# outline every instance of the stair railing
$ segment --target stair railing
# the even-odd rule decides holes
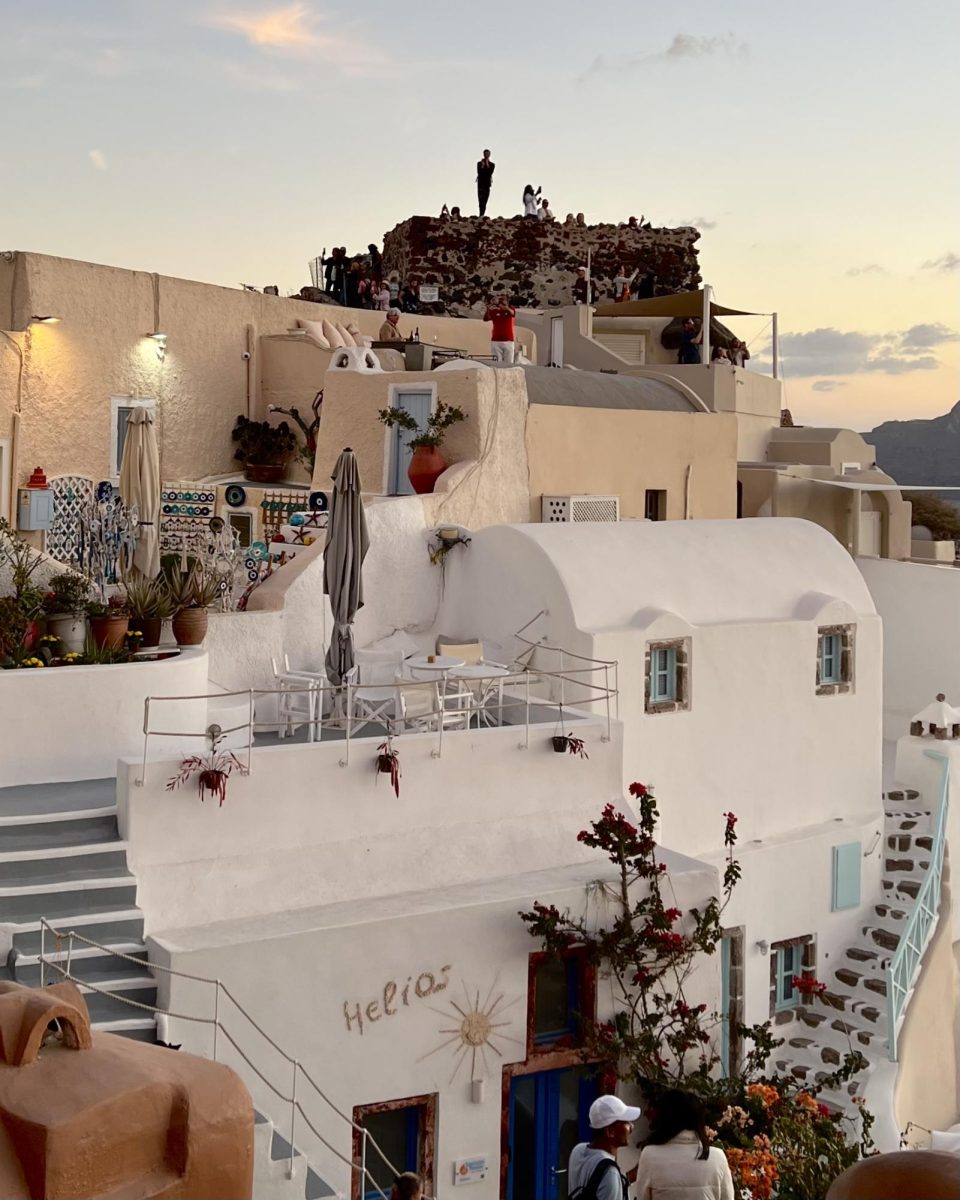
[[[290,1106],[288,1177],[292,1178],[294,1170],[296,1121],[298,1115],[319,1141],[338,1159],[350,1168],[351,1178],[359,1172],[361,1198],[372,1191],[383,1200],[389,1200],[368,1169],[368,1148],[374,1149],[393,1177],[400,1173],[367,1129],[354,1121],[332,1101],[298,1060],[287,1054],[244,1008],[222,980],[192,974],[138,958],[97,942],[73,930],[59,931],[44,918],[40,918],[40,949],[39,960],[40,986],[44,985],[46,967],[78,986],[120,1001],[134,1009],[174,1019],[212,1027],[212,1059],[218,1062],[218,1035],[222,1034],[247,1066],[281,1102]],[[207,1017],[173,1011],[128,998],[123,993],[105,989],[88,980],[79,979],[70,972],[75,941],[138,966],[214,988],[213,1016]],[[228,1029],[223,1019],[221,997],[229,1000],[249,1028],[255,1030],[292,1069],[292,1081],[289,1095],[267,1077],[248,1056]],[[298,1094],[298,1082],[307,1083],[322,1101],[360,1137],[360,1163],[348,1158],[327,1140],[308,1115]],[[54,936],[57,949],[53,958],[46,954],[46,934]],[[67,941],[66,966],[60,962],[60,948]]]
[[[927,750],[925,755],[943,762],[943,776],[934,825],[929,865],[896,949],[886,969],[887,999],[888,1051],[890,1061],[897,1062],[899,1029],[925,953],[938,922],[944,857],[946,820],[949,800],[949,760],[943,755]]]

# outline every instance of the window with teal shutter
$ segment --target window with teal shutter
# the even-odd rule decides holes
[[[797,1006],[799,1000],[799,993],[794,986],[792,980],[802,972],[802,949],[800,945],[781,946],[775,950],[775,1007],[777,1011]]]
[[[841,682],[841,637],[839,633],[820,635],[820,684],[836,684]]]
[[[656,648],[651,652],[650,665],[650,698],[653,703],[672,702],[677,700],[677,653],[675,648]]]
[[[833,861],[832,878],[832,910],[836,911],[858,907],[860,903],[862,849],[861,842],[857,841],[834,846],[832,850]]]

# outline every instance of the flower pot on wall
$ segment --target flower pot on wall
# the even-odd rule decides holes
[[[416,494],[428,494],[433,492],[435,484],[440,475],[447,469],[448,464],[438,449],[433,446],[417,446],[414,451],[408,470],[408,478]]]
[[[91,635],[97,647],[103,649],[116,649],[123,646],[125,635],[129,626],[129,617],[108,615],[91,617],[90,622]]]
[[[48,632],[60,639],[65,653],[73,652],[83,653],[85,649],[86,637],[86,620],[84,614],[72,613],[48,614],[47,621]]]
[[[244,477],[251,482],[274,483],[283,479],[286,467],[281,464],[262,464],[246,463],[244,470]]]
[[[136,626],[143,634],[143,647],[149,647],[159,646],[160,642],[163,622],[161,618],[157,617],[143,617],[136,620]]]
[[[175,614],[172,623],[173,632],[178,645],[198,645],[202,643],[206,635],[208,624],[207,608],[193,607],[182,609]]]

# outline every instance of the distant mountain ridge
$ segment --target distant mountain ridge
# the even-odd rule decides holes
[[[863,436],[876,450],[878,466],[898,482],[906,485],[915,484],[949,486],[960,485],[960,402],[948,412],[936,418],[885,422]]]

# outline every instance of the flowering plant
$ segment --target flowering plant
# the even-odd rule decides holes
[[[399,799],[401,771],[398,752],[393,748],[391,739],[388,737],[386,741],[379,745],[375,761],[376,774],[383,773],[390,775],[390,782],[395,794]]]
[[[197,775],[199,797],[203,803],[206,793],[219,798],[219,806],[223,806],[226,796],[227,780],[235,769],[241,774],[247,774],[247,769],[231,751],[224,751],[219,748],[225,735],[218,726],[212,725],[207,732],[211,742],[210,750],[202,755],[192,755],[182,760],[179,771],[166,784],[166,790],[174,790],[185,784],[192,776]]]

